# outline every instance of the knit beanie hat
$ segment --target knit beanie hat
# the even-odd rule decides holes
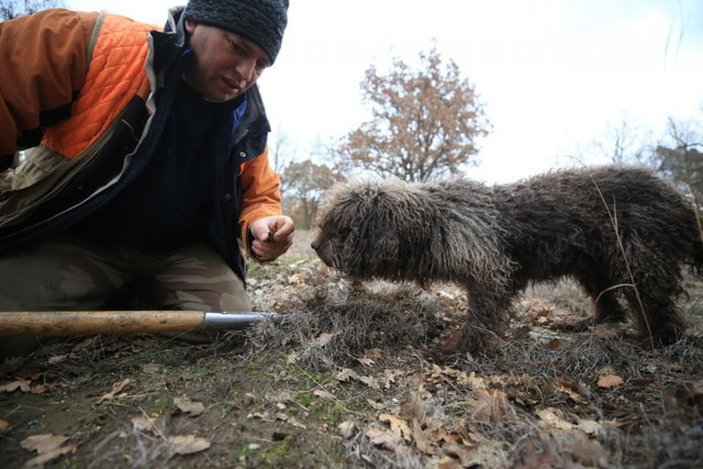
[[[184,19],[199,22],[224,29],[241,35],[254,42],[266,51],[273,64],[280,49],[284,31],[287,23],[287,16],[288,0],[190,0],[183,14]]]

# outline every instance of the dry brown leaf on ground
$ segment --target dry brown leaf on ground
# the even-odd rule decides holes
[[[430,412],[430,405],[426,401],[422,399],[420,389],[416,392],[411,392],[406,395],[400,404],[399,416],[410,421],[414,419],[418,420],[422,424],[426,423],[427,416]]]
[[[405,420],[400,417],[396,415],[384,414],[379,415],[379,420],[390,425],[391,431],[395,433],[396,432],[402,436],[406,441],[411,441],[413,432]]]
[[[545,423],[545,427],[548,429],[573,430],[576,426],[576,425],[566,420],[559,415],[557,415],[561,413],[558,409],[550,408],[543,408],[536,411],[536,415]]]
[[[137,417],[133,417],[131,420],[133,427],[136,431],[143,432],[148,432],[153,434],[157,434],[158,430],[155,419],[145,416],[141,416]]]
[[[601,424],[593,420],[586,420],[578,418],[577,416],[565,415],[566,411],[549,407],[537,411],[536,415],[544,422],[547,429],[558,429],[568,431],[574,431],[578,430],[589,435],[596,435],[602,431],[603,427]],[[566,419],[568,418],[576,422],[575,424]]]
[[[355,358],[361,365],[366,366],[373,366],[375,362],[373,359],[364,357],[359,357]]]
[[[476,390],[481,389],[485,389],[487,386],[484,378],[477,377],[475,372],[472,371],[468,376],[465,372],[461,372],[457,377],[457,384],[462,385],[470,385],[472,389]]]
[[[338,333],[321,333],[320,335],[311,341],[307,344],[311,347],[322,347],[330,343],[332,339],[338,335]]]
[[[337,426],[339,431],[340,435],[346,439],[350,439],[353,436],[356,425],[353,421],[348,420],[341,423]]]
[[[431,444],[419,421],[417,419],[413,419],[413,437],[418,450],[425,454],[429,455],[433,455],[435,452],[435,448]]]
[[[333,394],[325,390],[318,389],[313,392],[313,394],[317,397],[319,397],[323,399],[337,400],[337,397]]]
[[[26,438],[20,443],[21,447],[29,451],[36,451],[39,455],[24,463],[24,467],[40,467],[49,462],[65,454],[72,453],[77,449],[75,445],[71,445],[61,446],[66,442],[68,438],[62,435],[44,434],[39,435],[33,435]]]
[[[519,468],[581,467],[608,467],[607,453],[598,441],[591,440],[583,434],[572,432],[557,431],[553,433],[544,433],[535,437],[528,442],[521,461],[515,466]]]
[[[364,357],[374,359],[378,359],[382,358],[382,353],[377,349],[363,349],[363,353]]]
[[[17,380],[0,385],[0,393],[10,393],[15,391],[19,389],[20,391],[25,392],[30,392],[30,385],[31,381],[27,380],[21,380]]]
[[[616,339],[620,336],[620,332],[615,328],[610,325],[597,324],[592,326],[592,330],[595,335],[600,338],[604,340],[612,340]]]
[[[623,378],[617,375],[611,374],[603,375],[598,377],[597,384],[600,388],[604,388],[606,389],[619,387],[624,384]]]
[[[7,421],[0,419],[0,434],[8,430],[9,428],[9,424]]]
[[[53,389],[58,387],[62,385],[59,383],[42,383],[44,384],[39,384],[32,386],[31,385],[30,392],[32,394],[42,394]]]
[[[578,392],[578,385],[575,383],[570,381],[563,378],[559,378],[556,382],[555,388],[569,396],[574,402],[579,403],[582,401],[582,397]]]
[[[474,401],[474,411],[471,416],[480,422],[489,423],[497,423],[497,422],[514,420],[517,414],[513,406],[509,403],[505,394],[501,391],[496,389],[488,390],[481,389],[476,391],[476,397]]]
[[[204,405],[200,402],[192,401],[186,397],[175,397],[173,400],[175,404],[181,412],[188,414],[192,417],[197,417],[201,415],[204,411]]]
[[[433,468],[436,469],[462,469],[463,467],[457,460],[452,458],[448,456],[445,456],[439,460],[435,462]]]
[[[362,376],[350,369],[344,369],[333,376],[339,381],[346,381],[349,379],[353,379],[367,385],[368,386],[375,390],[381,390],[381,383],[375,378],[367,376]]]
[[[125,378],[124,380],[117,381],[112,384],[112,391],[105,394],[99,399],[98,404],[108,400],[112,400],[114,398],[119,395],[126,386],[131,383],[131,378]]]
[[[402,439],[400,431],[387,429],[382,429],[371,427],[365,433],[365,435],[373,445],[382,447],[389,450],[397,451],[400,446],[403,446]]]
[[[179,435],[166,438],[170,451],[174,454],[184,455],[193,454],[208,449],[210,446],[210,442],[204,438],[193,435]]]

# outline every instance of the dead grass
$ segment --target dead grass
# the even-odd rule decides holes
[[[22,381],[26,387],[0,394],[0,451],[4,467],[20,467],[34,455],[20,445],[28,436],[44,434],[64,435],[76,449],[56,459],[50,467],[443,467],[700,467],[703,463],[703,348],[701,342],[700,282],[691,280],[686,284],[691,296],[684,305],[692,329],[688,336],[667,348],[651,350],[638,344],[629,325],[565,331],[560,325],[590,317],[589,304],[573,284],[537,285],[525,295],[511,328],[512,338],[476,357],[461,355],[435,363],[432,350],[459,329],[466,306],[462,292],[452,285],[437,285],[424,292],[413,286],[388,284],[352,285],[314,260],[308,247],[302,246],[275,264],[253,268],[249,289],[258,309],[287,312],[250,330],[229,333],[208,345],[194,345],[148,336],[76,338],[44,347],[26,359],[3,363],[0,373],[0,386]],[[205,440],[210,446],[188,455],[178,454],[177,436]],[[177,397],[203,404],[203,413],[195,416],[178,408]]]

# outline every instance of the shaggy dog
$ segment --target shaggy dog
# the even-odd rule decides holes
[[[318,232],[312,246],[324,263],[355,279],[413,280],[423,286],[432,281],[453,281],[465,286],[470,306],[458,347],[475,353],[485,348],[493,335],[502,336],[508,325],[513,299],[531,283],[571,276],[580,284],[595,303],[595,322],[623,320],[628,309],[641,334],[652,344],[672,343],[685,328],[674,300],[683,292],[681,266],[703,267],[703,252],[700,234],[692,204],[667,183],[642,168],[604,167],[552,172],[508,185],[489,186],[463,179],[406,184],[397,180],[341,184],[328,192],[317,218]]]

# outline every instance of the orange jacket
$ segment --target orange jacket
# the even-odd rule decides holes
[[[169,105],[163,77],[173,69],[183,46],[184,33],[173,15],[165,32],[117,15],[75,12],[63,9],[54,9],[0,23],[0,157],[13,154],[21,148],[35,147],[21,164],[0,174],[0,249],[20,230],[30,234],[32,224],[45,226],[47,216],[53,217],[64,212],[80,211],[79,207],[119,181],[130,165],[137,166],[158,133],[159,107]],[[247,93],[249,105],[240,127],[229,148],[229,152],[239,163],[229,171],[239,174],[234,188],[226,187],[225,198],[237,200],[237,206],[230,208],[229,218],[238,223],[241,231],[231,236],[245,238],[250,223],[259,217],[281,214],[278,176],[270,169],[265,139],[269,128],[257,90],[254,86]],[[55,200],[71,199],[66,192],[92,171],[93,178],[81,182],[85,196],[61,204]],[[109,174],[110,181],[98,181],[94,174],[103,175],[102,167],[115,166],[114,159],[119,159],[125,171]],[[75,220],[66,220],[65,226],[81,218],[74,214]]]

